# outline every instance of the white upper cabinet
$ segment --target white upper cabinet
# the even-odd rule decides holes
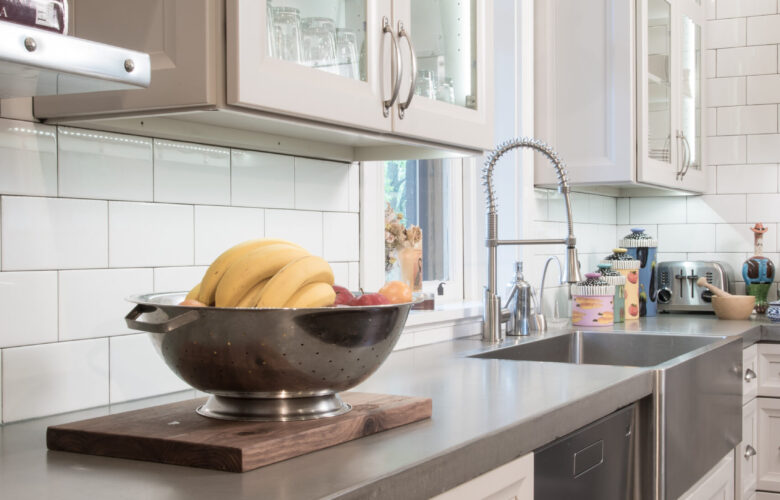
[[[77,96],[69,99],[45,98],[35,100],[35,116],[69,124],[188,140],[220,139],[226,144],[342,160],[356,160],[429,157],[452,152],[471,153],[492,148],[492,3],[488,0],[449,2],[441,0],[194,0],[72,0],[74,33],[104,43],[119,43],[152,54],[152,83],[148,90]]]
[[[610,186],[620,189],[659,188],[701,193],[707,189],[705,148],[704,89],[703,45],[705,22],[704,6],[698,0],[641,0],[626,2],[603,0],[584,2],[573,0],[537,1],[536,68],[536,117],[537,135],[554,145],[567,163],[572,184],[584,186]],[[536,169],[536,185],[554,185],[556,180],[551,169]]]

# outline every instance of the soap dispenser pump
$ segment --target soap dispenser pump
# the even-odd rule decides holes
[[[515,262],[515,273],[514,282],[510,283],[511,289],[507,300],[508,308],[510,313],[506,328],[506,334],[514,336],[527,336],[532,331],[538,330],[536,311],[536,298],[532,285],[523,279],[523,262]]]

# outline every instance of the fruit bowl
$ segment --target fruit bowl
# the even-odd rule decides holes
[[[211,394],[209,400],[196,410],[199,414],[218,419],[272,421],[304,420],[338,415],[349,411],[350,407],[339,399],[338,393],[356,386],[375,372],[391,352],[401,334],[412,303],[349,307],[331,307],[300,309],[277,309],[194,307],[177,305],[185,298],[187,291],[132,296],[127,300],[137,304],[125,318],[130,328],[148,332],[155,347],[171,370],[183,380],[198,390]]]

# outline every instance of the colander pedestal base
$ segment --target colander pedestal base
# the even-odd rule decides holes
[[[351,410],[351,406],[343,402],[337,393],[321,396],[294,398],[241,398],[211,395],[205,404],[196,409],[197,413],[206,417],[224,420],[245,421],[292,421],[316,419],[341,415]]]

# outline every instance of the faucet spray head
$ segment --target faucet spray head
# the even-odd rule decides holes
[[[565,271],[561,281],[572,284],[582,281],[582,276],[580,270],[580,266],[577,251],[574,246],[567,246],[565,262]]]

